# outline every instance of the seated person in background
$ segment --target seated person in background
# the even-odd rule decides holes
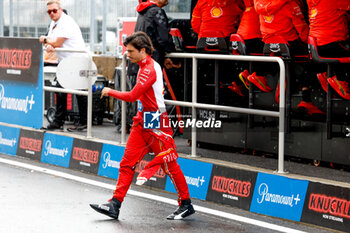
[[[246,47],[246,54],[257,53],[262,53],[264,44],[262,41],[262,37],[260,29],[259,14],[255,11],[254,4],[254,0],[244,0],[245,10],[243,13],[239,26],[237,33],[242,37],[245,43]],[[239,78],[243,83],[246,88],[249,89],[249,83],[248,78],[249,74],[248,70],[245,70],[239,74]]]
[[[260,27],[263,38],[263,42],[266,43],[271,37],[275,37],[277,36],[281,37],[284,41],[278,41],[273,43],[283,43],[288,42],[292,55],[299,54],[306,54],[307,52],[308,26],[306,22],[302,13],[302,2],[298,0],[277,0],[273,1],[267,0],[254,0],[255,8],[260,18]]]
[[[237,33],[238,34],[244,39],[247,49],[247,54],[252,53],[261,53],[263,48],[263,44],[261,39],[262,37],[260,29],[259,15],[258,14],[255,10],[254,5],[254,0],[244,0],[245,10],[243,13],[239,26]]]
[[[241,0],[198,0],[192,14],[192,18],[191,22],[193,30],[198,34],[198,37],[209,37],[204,34],[207,31],[220,32],[222,35],[222,37],[229,37],[231,34],[236,32],[239,22],[242,11],[242,4]]]
[[[292,57],[297,54],[307,54],[308,26],[302,13],[303,3],[299,0],[254,0],[255,8],[260,18],[260,27],[264,43],[269,43],[269,39],[274,38],[273,43],[289,43],[289,50]],[[301,107],[307,110],[307,113],[311,115],[315,113],[323,113],[315,107],[311,102],[311,92],[309,88],[308,78],[304,77],[302,80],[302,100],[298,107]],[[267,85],[266,78],[262,79],[258,76],[252,77],[254,74],[248,77],[249,81],[253,82],[257,80],[258,83],[263,82]],[[279,102],[279,83],[278,85],[275,98],[276,102]]]
[[[316,39],[317,47],[319,55],[323,57],[350,57],[350,45],[348,29],[348,12],[350,9],[350,0],[339,0],[335,1],[323,0],[307,0],[309,11],[310,30],[309,34]],[[338,81],[345,79],[342,77],[349,69],[344,68],[350,64],[346,64],[342,66],[344,69],[340,66],[337,67],[336,72],[337,75],[331,78],[328,78],[326,73],[318,74],[317,76],[323,89],[327,92],[327,80],[332,87],[336,90],[339,95],[346,99],[350,100],[350,95],[347,81]]]

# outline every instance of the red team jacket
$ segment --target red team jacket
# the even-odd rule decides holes
[[[164,94],[164,89],[162,71],[160,65],[151,58],[151,56],[148,56],[144,59],[138,63],[140,67],[137,78],[136,86],[129,92],[122,92],[114,90],[109,90],[108,95],[126,102],[134,102],[138,100],[138,111],[137,115],[133,118],[134,122],[134,125],[139,123],[143,124],[143,112],[159,112],[162,114],[162,118],[161,122],[163,122],[163,118],[167,118],[163,94]],[[163,124],[161,130],[167,133],[172,134],[172,127],[167,127],[163,128]]]
[[[264,42],[273,36],[282,36],[284,40],[291,41],[297,40],[299,37],[303,42],[307,42],[308,32],[308,26],[306,23],[298,0],[254,0],[254,3],[256,11],[260,16],[260,27]]]
[[[260,31],[260,27],[259,16],[255,10],[254,5],[254,0],[244,0],[245,10],[243,13],[239,27],[237,33],[242,36],[244,40],[252,39],[257,38],[261,38],[262,36]]]
[[[333,0],[335,1],[327,0],[307,0],[308,6],[309,8],[310,36],[316,37],[317,45],[322,46],[333,42],[340,41],[344,41],[348,39],[348,32],[347,13],[350,9],[350,0]]]
[[[229,34],[235,33],[237,28],[242,11],[242,7],[237,0],[198,0],[198,1],[193,11],[192,18],[191,22],[193,30],[197,33],[199,37],[209,37],[210,35],[205,34],[205,31],[212,31],[221,33],[222,37],[227,37],[231,35]]]

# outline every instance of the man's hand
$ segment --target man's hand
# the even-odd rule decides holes
[[[111,89],[112,88],[104,87],[101,92],[101,98],[100,96],[101,100],[104,96],[108,96],[109,89],[110,91]]]
[[[178,64],[176,66],[170,58],[166,58],[164,61],[164,65],[166,68],[167,69],[176,68],[180,68],[181,66],[181,62]]]
[[[47,39],[47,37],[45,36],[40,36],[39,41],[40,43],[44,43],[45,39]]]
[[[46,44],[46,50],[48,53],[53,52],[55,51],[54,47],[48,44],[47,46]]]

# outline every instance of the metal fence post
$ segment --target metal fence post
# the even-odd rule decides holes
[[[92,137],[91,133],[92,123],[92,100],[93,102],[92,93],[92,81],[91,76],[93,75],[89,74],[92,72],[92,56],[88,53],[89,60],[89,64],[87,73],[88,83],[88,100],[87,117],[87,138],[91,138]]]
[[[121,144],[124,145],[126,144],[126,102],[124,101],[122,101],[122,105],[121,120]],[[125,92],[126,90],[126,73],[127,53],[126,51],[123,55],[122,62],[122,68],[121,87],[121,91]]]
[[[4,35],[4,0],[0,0],[0,36],[3,37]]]
[[[94,52],[95,35],[95,11],[94,2],[96,1],[92,0],[90,2],[91,6],[90,4],[90,11],[91,13],[90,18],[91,16],[90,21],[90,51],[93,52]]]
[[[193,57],[192,60],[193,65],[192,68],[192,103],[195,104],[197,103],[197,58]],[[195,126],[191,129],[192,144],[191,145],[191,157],[196,157],[197,141],[197,131]],[[196,120],[196,108],[193,104],[192,109],[192,121],[195,125]]]

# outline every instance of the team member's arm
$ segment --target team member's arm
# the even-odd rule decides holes
[[[202,2],[204,1],[198,1],[194,9],[193,10],[191,24],[192,27],[194,32],[196,32],[198,35],[200,31],[201,22],[202,24],[201,12]]]
[[[293,24],[299,35],[299,37],[303,42],[307,43],[308,38],[308,34],[309,30],[308,26],[306,22],[303,14],[300,7],[296,2],[292,1],[293,2],[290,2],[292,16],[292,20]]]

